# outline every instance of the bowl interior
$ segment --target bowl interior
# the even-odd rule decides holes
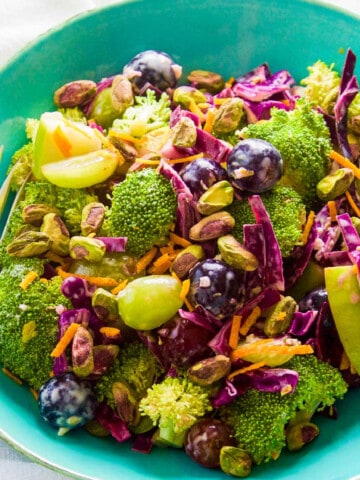
[[[4,180],[12,153],[25,142],[24,127],[27,117],[37,117],[46,110],[53,109],[52,92],[66,81],[82,78],[99,79],[121,71],[124,64],[135,54],[146,49],[164,50],[184,67],[184,76],[193,69],[200,68],[219,72],[226,78],[239,75],[264,62],[268,62],[272,72],[286,67],[298,80],[307,74],[306,67],[319,59],[335,64],[337,69],[341,69],[347,48],[360,54],[360,36],[359,19],[338,10],[327,8],[320,4],[298,0],[287,2],[271,0],[238,0],[195,2],[191,0],[137,0],[120,3],[76,18],[42,36],[16,56],[0,73],[0,145],[5,145],[0,168],[0,181]],[[108,439],[100,440],[81,432],[75,432],[61,438],[39,419],[35,402],[29,392],[0,373],[0,434],[16,447],[53,468],[61,470],[80,478],[114,480],[119,478],[144,479],[174,478],[179,479],[224,478],[220,472],[205,469],[195,464],[181,451],[158,449],[150,455],[134,454],[128,444],[122,445]],[[254,469],[251,477],[261,479],[273,478],[282,479],[314,478],[332,480],[344,480],[360,472],[360,461],[357,452],[357,445],[360,440],[360,392],[354,390],[339,405],[339,418],[337,422],[320,417],[319,422],[322,433],[313,445],[296,454],[285,454],[277,461]]]

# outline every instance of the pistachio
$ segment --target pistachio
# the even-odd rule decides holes
[[[194,383],[199,385],[204,386],[210,385],[223,378],[230,372],[231,366],[231,362],[230,358],[223,355],[216,355],[216,356],[205,359],[198,362],[191,366],[187,371],[188,378]]]
[[[349,119],[349,127],[355,134],[359,135],[360,133],[360,115],[354,115],[350,118]]]
[[[87,377],[92,373],[94,369],[93,346],[93,338],[91,334],[86,327],[80,326],[76,332],[73,339],[71,353],[73,370],[76,375],[80,377]]]
[[[213,123],[213,131],[217,134],[224,134],[232,132],[237,129],[242,118],[244,114],[243,105],[243,100],[237,97],[233,97],[235,98],[230,98],[220,106],[216,112]]]
[[[234,190],[231,184],[227,180],[222,180],[211,185],[200,197],[197,203],[197,208],[201,215],[209,215],[218,211],[228,206],[233,202],[233,198]]]
[[[248,271],[255,271],[258,267],[258,261],[255,255],[237,241],[235,237],[230,234],[229,235],[225,235],[218,238],[217,243],[220,254],[222,258],[226,263],[234,268],[243,270]]]
[[[180,252],[175,258],[173,262],[171,267],[171,271],[173,272],[181,279],[185,278],[192,267],[199,261],[203,260],[205,257],[205,253],[203,249],[200,245],[190,245]]]
[[[25,223],[38,227],[40,227],[42,223],[44,216],[49,213],[55,213],[60,214],[57,208],[53,206],[46,204],[28,204],[23,208],[22,213],[22,217]]]
[[[131,431],[135,434],[142,434],[151,431],[154,427],[154,425],[150,417],[146,416],[141,416],[139,421],[140,422],[135,425],[131,425]]]
[[[93,356],[94,368],[92,374],[99,376],[103,375],[113,363],[118,355],[119,351],[119,346],[112,344],[107,345],[97,345],[93,347]]]
[[[237,477],[244,478],[250,475],[252,466],[252,461],[251,457],[247,451],[241,448],[232,446],[223,446],[220,451],[220,467],[223,472],[230,475]]]
[[[129,388],[124,384],[120,382],[115,382],[113,385],[112,391],[114,399],[116,411],[120,418],[126,423],[130,425],[136,425],[140,420],[140,415],[137,402],[133,394]]]
[[[339,168],[339,169],[331,173],[325,177],[318,183],[316,188],[317,194],[321,201],[326,201],[333,200],[344,194],[348,189],[354,179],[354,174],[352,170],[348,168]]]
[[[204,89],[210,93],[215,94],[224,88],[225,83],[221,75],[214,72],[202,70],[194,70],[189,74],[187,78],[189,82],[193,84],[193,86],[199,89]]]
[[[119,317],[117,306],[116,296],[110,292],[102,288],[97,288],[92,296],[92,306],[95,312],[100,319],[106,323],[116,321]]]
[[[74,236],[70,238],[69,247],[69,252],[71,257],[76,260],[84,260],[95,263],[101,261],[106,251],[106,246],[101,240],[93,238],[81,236]]]
[[[235,220],[228,212],[224,211],[220,211],[203,218],[197,223],[191,227],[189,234],[190,239],[196,241],[205,241],[217,238],[230,232],[233,228],[235,224]]]
[[[277,302],[275,306],[270,309],[266,316],[264,326],[264,331],[267,336],[272,337],[281,334],[285,333],[288,329],[290,325],[292,319],[297,307],[296,301],[290,296],[285,296]]]
[[[81,222],[81,234],[86,236],[92,233],[97,233],[100,229],[103,223],[105,216],[105,207],[102,203],[98,202],[91,202],[84,207],[82,211]]]
[[[85,103],[91,99],[95,96],[97,87],[95,82],[90,80],[78,80],[67,83],[55,91],[54,96],[54,103],[59,107],[64,107],[62,108],[79,106]]]
[[[41,223],[40,231],[47,234],[52,240],[51,249],[53,252],[61,256],[66,256],[69,252],[69,245],[70,235],[68,230],[65,224],[59,215],[55,213],[49,213],[44,216],[42,224]]]
[[[129,106],[133,105],[134,101],[134,96],[131,82],[129,80],[126,76],[122,75],[117,75],[113,80],[111,87],[111,99],[114,109],[120,113],[123,113]]]
[[[301,449],[305,445],[311,443],[319,434],[319,429],[317,425],[311,422],[303,422],[293,425],[286,430],[286,438],[287,446],[290,451],[296,451]]]
[[[185,148],[194,146],[196,141],[197,135],[196,128],[194,122],[190,118],[186,117],[181,117],[180,119],[172,129],[172,144],[177,147],[183,147]]]
[[[173,95],[173,100],[176,104],[180,104],[184,108],[188,108],[191,102],[195,102],[195,104],[202,103],[206,102],[206,97],[204,93],[197,89],[193,87],[189,86],[180,86],[174,90]]]
[[[51,238],[45,233],[31,230],[28,230],[21,233],[14,238],[12,242],[7,245],[7,253],[12,256],[21,257],[31,257],[40,255],[46,252],[50,249],[52,242]]]

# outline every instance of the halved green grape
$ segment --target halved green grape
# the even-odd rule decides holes
[[[101,141],[92,128],[84,124],[68,120],[59,112],[46,112],[41,115],[34,141],[34,156],[32,168],[34,176],[38,179],[45,179],[42,170],[42,166],[51,162],[56,162],[63,159],[80,155],[101,149]]]
[[[82,155],[73,157],[42,165],[41,171],[46,180],[60,187],[67,188],[86,188],[102,182],[108,179],[114,172],[118,164],[118,154],[105,149],[100,150]]]
[[[139,330],[150,330],[159,327],[174,316],[183,304],[181,296],[182,282],[169,275],[149,275],[149,276],[138,278],[129,283],[117,296],[119,313],[124,323],[130,327]]]

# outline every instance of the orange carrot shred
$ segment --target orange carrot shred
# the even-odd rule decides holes
[[[190,288],[190,279],[187,279],[182,282],[182,286],[180,294],[180,298],[183,300],[185,299],[189,292]]]
[[[235,82],[235,78],[234,77],[230,77],[226,82],[225,84],[225,88],[230,88],[233,84]]]
[[[191,100],[189,104],[189,109],[190,111],[198,116],[201,123],[204,123],[205,119],[205,115],[204,114],[197,104],[196,105],[195,101]]]
[[[71,342],[75,334],[80,326],[80,324],[76,323],[71,323],[67,329],[65,331],[63,335],[53,350],[50,355],[52,357],[59,357],[63,354],[67,347]]]
[[[360,210],[358,206],[356,204],[354,200],[349,191],[346,191],[345,194],[349,204],[354,211],[359,218],[360,216]]]
[[[97,277],[86,275],[67,272],[62,268],[57,266],[56,270],[57,274],[63,279],[73,276],[83,279],[96,286],[106,288],[117,287],[118,283],[115,279],[108,277]]]
[[[172,232],[171,232],[169,237],[171,242],[172,242],[177,245],[181,246],[185,248],[191,245],[191,242],[188,240]]]
[[[265,366],[265,362],[264,361],[261,361],[254,363],[245,367],[238,369],[230,373],[227,377],[230,381],[231,380],[236,376],[240,374],[246,373],[246,372],[258,369]]]
[[[348,357],[345,351],[343,351],[343,353],[341,357],[340,365],[339,366],[339,370],[345,370],[349,368],[350,366],[350,362]]]
[[[183,157],[179,158],[165,160],[169,164],[176,164],[181,163],[190,162],[199,158],[201,158],[205,155],[202,153],[198,153],[200,154],[195,154],[187,157]]]
[[[232,320],[230,334],[228,343],[231,349],[236,349],[237,345],[238,345],[239,333],[242,316],[240,315],[233,315]]]
[[[124,289],[127,285],[129,280],[128,279],[124,279],[123,281],[119,283],[116,287],[111,290],[111,292],[114,296],[115,295]]]
[[[19,285],[23,290],[27,289],[30,284],[38,278],[38,274],[34,271],[29,271],[22,280]]]
[[[313,225],[315,217],[315,213],[314,211],[310,211],[305,225],[302,234],[301,240],[303,244],[306,244],[307,241]]]
[[[328,201],[327,204],[329,212],[330,221],[335,223],[337,214],[336,205],[335,201],[331,200],[333,201]]]
[[[120,132],[113,129],[112,128],[109,132],[110,139],[112,137],[118,138],[120,140],[126,141],[130,143],[136,144],[140,144],[143,143],[143,140],[133,136],[129,134],[124,132]]]
[[[185,305],[189,311],[190,312],[194,311],[194,308],[187,298],[188,297],[184,297],[184,299],[183,300]]]
[[[260,307],[256,306],[245,320],[240,328],[240,334],[245,336],[253,325],[254,325],[261,314],[261,310]]]
[[[206,116],[205,123],[203,127],[203,130],[209,133],[211,133],[212,132],[213,124],[215,117],[216,113],[216,109],[214,108],[208,110]]]
[[[120,334],[120,329],[119,329],[115,327],[101,327],[99,330],[99,331],[108,337],[114,337]]]
[[[9,378],[19,385],[21,385],[23,383],[21,379],[15,375],[10,372],[7,368],[3,367],[2,370],[3,373]]]
[[[167,252],[159,257],[154,261],[152,266],[147,271],[151,274],[162,274],[166,272],[171,266],[172,262]]]
[[[39,400],[38,399],[39,396],[37,391],[31,387],[29,387],[29,389],[35,400]]]
[[[147,252],[137,261],[136,268],[137,273],[139,273],[146,269],[146,268],[151,262],[154,258],[157,252],[157,247],[154,246]]]
[[[266,354],[266,352],[283,355],[304,354],[310,354],[314,352],[312,347],[309,345],[276,345],[268,343],[263,342],[263,345],[260,345],[259,342],[255,342],[252,344],[243,345],[231,352],[230,357],[232,361],[245,357],[250,354],[257,353],[261,347],[262,353]],[[271,341],[272,343],[273,339],[266,339]]]
[[[330,158],[343,167],[348,168],[352,170],[356,178],[360,179],[360,169],[352,162],[348,159],[337,152],[333,150],[331,150],[330,154]]]

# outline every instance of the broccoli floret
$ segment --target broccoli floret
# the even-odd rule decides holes
[[[33,158],[33,142],[28,142],[15,152],[12,157],[7,173],[7,175],[11,175],[11,182],[10,186],[13,191],[17,191],[22,185],[27,177],[31,173],[31,169]]]
[[[320,107],[325,112],[329,114],[333,114],[334,107],[339,91],[341,79],[340,75],[334,68],[335,64],[331,64],[329,65],[324,62],[319,60],[312,65],[308,67],[309,75],[301,80],[300,84],[305,86],[304,93],[305,98],[316,106]]]
[[[254,389],[250,389],[244,394],[239,396],[231,403],[221,408],[221,418],[233,427],[236,439],[240,447],[244,448],[252,457],[254,462],[258,464],[277,458],[286,444],[286,433],[285,428],[289,421],[296,419],[301,411],[303,419],[310,419],[317,410],[333,405],[337,398],[342,398],[347,390],[347,385],[340,372],[329,364],[321,361],[314,355],[296,355],[289,361],[281,367],[296,370],[299,374],[299,381],[293,393],[285,394],[261,391]]]
[[[95,388],[99,402],[105,401],[108,405],[114,409],[115,405],[113,393],[113,387],[114,383],[119,382],[127,386],[131,391],[135,398],[139,399],[143,397],[148,389],[163,371],[157,359],[145,345],[140,340],[134,340],[121,346],[119,354],[109,369],[98,381]]]
[[[140,400],[139,407],[141,414],[150,417],[154,425],[158,426],[158,441],[172,446],[179,447],[183,445],[185,435],[188,429],[200,418],[213,409],[209,399],[209,390],[193,383],[185,377],[179,376],[177,377],[166,377],[161,383],[155,384],[147,391],[147,395]]]
[[[128,107],[123,114],[121,119],[115,119],[113,123],[113,128],[121,132],[129,134],[136,137],[140,137],[152,131],[169,125],[170,115],[171,113],[169,96],[164,91],[158,100],[154,90],[148,89],[145,96],[135,96],[135,105]]]
[[[58,108],[58,111],[62,114],[64,118],[71,121],[76,122],[87,124],[87,120],[85,115],[83,111],[78,107],[69,107],[65,108]]]
[[[329,154],[332,147],[330,133],[323,116],[312,108],[311,104],[302,98],[297,101],[296,106],[293,110],[287,111],[275,108],[271,109],[271,118],[267,121],[251,124],[241,131],[241,135],[246,138],[258,138],[266,140],[275,146],[281,154],[284,164],[284,173],[279,183],[293,187],[301,196],[307,208],[315,209],[319,201],[317,197],[316,186],[320,180],[329,173],[331,166]]]
[[[42,270],[42,262],[38,259],[14,259],[12,264],[8,264],[0,273],[0,361],[5,368],[36,390],[49,378],[53,367],[53,358],[49,355],[57,343],[58,327],[58,315],[55,309],[61,305],[67,308],[71,307],[67,298],[61,294],[61,280],[59,276],[45,282],[41,280]],[[38,277],[25,288],[20,287],[20,283],[31,270],[37,273]]]
[[[295,245],[300,244],[302,232],[302,228],[306,219],[306,210],[301,198],[293,188],[277,185],[270,190],[265,192],[261,196],[262,200],[271,220],[280,248],[283,257],[287,257],[292,251]],[[232,233],[238,241],[243,242],[243,225],[255,223],[255,219],[248,201],[245,197],[243,200],[235,199],[228,209],[229,213],[235,218],[235,226]]]
[[[127,174],[125,180],[114,187],[111,206],[107,216],[106,226],[109,236],[122,236],[127,237],[126,251],[135,255],[142,255],[155,244],[160,245],[166,243],[171,227],[175,222],[177,203],[177,198],[170,181],[164,176],[153,169],[149,168]]]

